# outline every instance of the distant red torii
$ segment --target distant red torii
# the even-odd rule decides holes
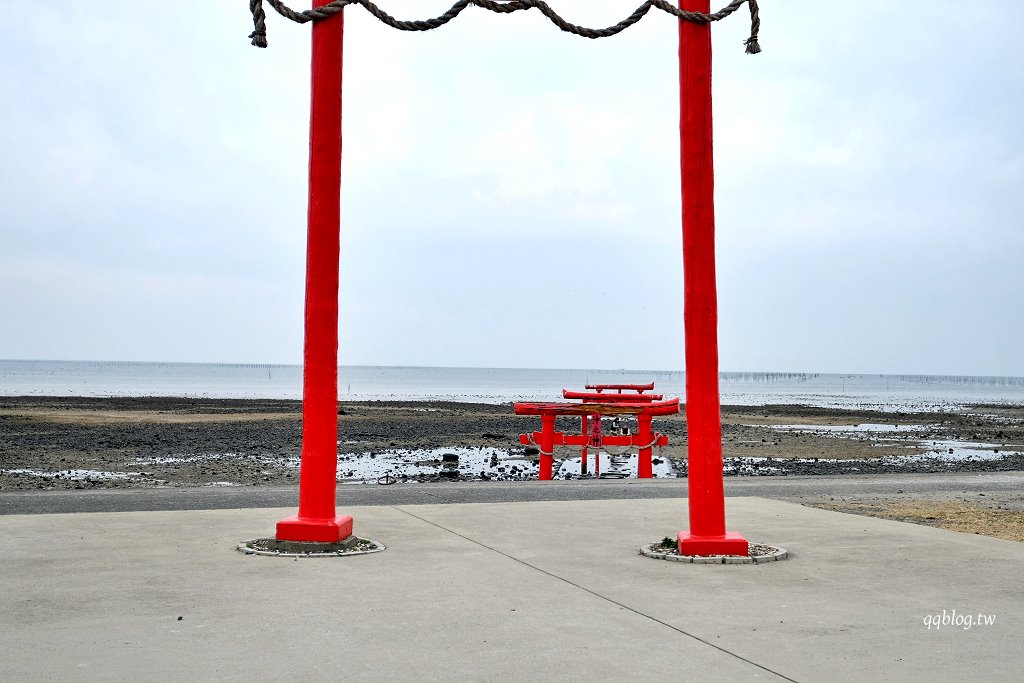
[[[553,450],[555,446],[594,446],[635,446],[640,448],[638,460],[638,478],[650,478],[652,474],[652,447],[668,445],[668,437],[652,431],[652,417],[659,415],[670,415],[679,413],[679,398],[669,400],[648,402],[566,403],[559,402],[543,403],[526,402],[513,404],[516,415],[540,415],[542,425],[541,431],[520,435],[520,442],[524,444],[535,444],[540,450],[539,480],[549,480],[553,478]],[[635,415],[638,421],[638,433],[621,435],[603,434],[597,429],[597,444],[585,426],[581,435],[569,435],[555,430],[556,416],[578,416],[586,420],[597,420],[606,415],[616,416]]]

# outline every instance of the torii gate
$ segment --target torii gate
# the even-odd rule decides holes
[[[277,540],[334,543],[353,535],[353,518],[336,513],[338,361],[338,300],[340,253],[340,177],[342,142],[343,7],[358,3],[387,24],[405,30],[425,30],[445,24],[471,4],[502,14],[536,7],[563,30],[593,38],[613,35],[641,19],[652,6],[679,17],[680,123],[686,389],[686,412],[688,427],[688,490],[690,530],[678,532],[679,553],[687,555],[747,555],[748,543],[739,533],[726,532],[718,371],[711,76],[712,66],[710,22],[726,17],[747,2],[751,11],[752,29],[746,52],[757,54],[759,21],[756,0],[734,0],[719,12],[710,14],[710,0],[679,0],[678,10],[666,0],[646,0],[628,19],[604,30],[587,29],[565,22],[542,0],[458,0],[446,14],[429,21],[403,22],[390,17],[368,0],[313,0],[313,11],[295,12],[278,0],[267,0],[281,15],[301,23],[316,21],[312,30],[312,72],[307,253],[304,342],[303,427],[298,514],[278,521],[276,531]],[[249,0],[255,27],[250,37],[257,47],[267,47],[263,0]]]

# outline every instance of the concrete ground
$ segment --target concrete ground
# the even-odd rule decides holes
[[[637,548],[686,527],[686,499],[608,500],[349,507],[338,511],[355,516],[357,534],[388,545],[383,553],[352,557],[301,560],[243,555],[234,549],[239,541],[272,534],[275,520],[294,512],[294,508],[0,516],[0,680],[168,680],[301,679],[424,681],[629,680],[644,678],[715,680],[1019,680],[1024,669],[1024,544],[749,497],[728,499],[729,527],[755,541],[783,546],[792,553],[788,560],[760,565],[693,565],[642,558]],[[994,614],[992,625],[941,624],[944,609],[949,621]],[[930,614],[940,617],[939,629],[925,626]]]

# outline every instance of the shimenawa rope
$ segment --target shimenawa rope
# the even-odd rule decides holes
[[[561,30],[579,36],[593,39],[613,36],[636,23],[653,7],[675,16],[684,21],[704,24],[720,20],[732,14],[745,3],[749,6],[751,18],[751,35],[745,42],[747,55],[761,52],[758,37],[760,22],[757,0],[734,0],[717,12],[708,14],[680,9],[666,0],[645,0],[630,16],[616,24],[603,29],[592,29],[567,22],[543,0],[458,0],[444,13],[431,19],[410,21],[399,20],[384,11],[370,0],[336,0],[316,8],[297,12],[278,0],[265,0],[281,15],[297,23],[324,20],[342,11],[347,5],[360,4],[376,18],[390,27],[405,31],[424,31],[439,28],[453,19],[471,4],[495,13],[504,14],[536,8]],[[254,30],[249,36],[252,45],[262,48],[268,47],[266,35],[266,17],[263,7],[263,0],[250,0],[250,10],[253,16]]]

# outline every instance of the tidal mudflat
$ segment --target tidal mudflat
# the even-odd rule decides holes
[[[0,490],[80,489],[167,486],[252,486],[297,483],[301,447],[301,403],[297,401],[232,399],[0,397]],[[881,411],[789,405],[722,407],[725,474],[780,476],[795,474],[1024,470],[1024,405],[955,406],[926,412]],[[514,416],[510,405],[428,401],[342,403],[339,408],[338,478],[341,483],[444,480],[509,480],[537,478],[537,453],[519,444],[518,433],[539,429],[536,419]],[[654,452],[656,477],[677,477],[686,475],[686,420],[682,414],[654,421],[656,429],[669,436],[670,445]],[[602,477],[636,476],[636,454],[607,448],[600,456]],[[578,449],[556,449],[556,476],[567,479],[582,476]],[[578,419],[560,419],[559,429],[578,431]],[[592,451],[587,476],[593,476],[594,462]]]

